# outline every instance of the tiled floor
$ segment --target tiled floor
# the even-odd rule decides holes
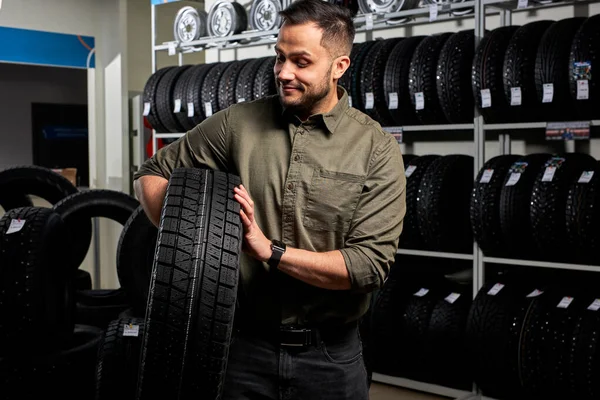
[[[444,400],[448,398],[410,390],[388,385],[379,383],[373,382],[370,391],[370,400]]]

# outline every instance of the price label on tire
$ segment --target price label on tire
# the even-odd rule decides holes
[[[179,113],[181,110],[181,99],[175,99],[174,104],[174,113]]]
[[[542,178],[542,182],[550,182],[552,181],[556,171],[556,167],[554,166],[550,166],[546,167],[544,174]]]
[[[436,20],[438,15],[438,7],[437,3],[433,4],[430,4],[429,9],[429,22],[432,22]]]
[[[595,299],[587,308],[588,310],[593,311],[598,311],[600,308],[600,299]]]
[[[542,102],[545,103],[551,103],[553,100],[554,90],[553,83],[546,83],[544,84],[543,85],[543,97]]]
[[[367,92],[369,93],[366,93],[365,109],[373,109],[374,105],[374,96],[372,92]]]
[[[492,106],[492,101],[490,89],[482,89],[481,92],[481,107],[484,108],[488,108]]]
[[[521,176],[521,173],[511,173],[510,177],[506,183],[505,186],[514,186],[519,180]]]
[[[589,85],[588,80],[578,80],[577,83],[577,100],[588,100],[589,98]]]
[[[388,109],[393,110],[398,109],[398,95],[396,92],[392,92],[388,94],[390,95],[389,96]]]
[[[486,169],[483,174],[480,180],[480,183],[488,183],[490,182],[493,175],[494,171],[493,169]]]
[[[418,92],[416,93],[415,94],[415,109],[418,110],[423,110],[425,101],[424,98],[424,93],[422,92]]]
[[[124,324],[123,335],[125,337],[138,337],[139,333],[139,325],[133,324]]]
[[[572,297],[567,296],[563,297],[561,301],[558,303],[557,308],[563,308],[565,309],[569,307],[573,300],[573,297]]]
[[[209,117],[213,115],[212,103],[210,102],[205,102],[205,113],[206,117]]]
[[[152,105],[148,102],[146,102],[144,103],[143,116],[148,116],[150,112],[151,106]]]
[[[525,297],[531,298],[540,296],[544,292],[537,289],[535,289],[529,294]]]
[[[418,167],[414,165],[410,165],[406,168],[405,175],[408,179]]]
[[[511,87],[511,106],[518,106],[522,104],[522,97],[521,88],[519,87]]]
[[[22,230],[22,229],[25,224],[26,220],[18,219],[12,219],[8,229],[5,234],[9,234],[16,233]]]
[[[504,287],[506,285],[499,283],[497,283],[489,290],[487,294],[493,296],[497,295]]]
[[[425,288],[421,288],[420,290],[415,293],[414,292],[414,296],[421,297],[425,296],[429,291],[429,289]]]
[[[194,103],[190,102],[191,103],[187,103],[187,109],[188,113],[187,116],[189,117],[193,117],[194,115]]]
[[[593,177],[594,173],[594,171],[583,171],[578,181],[578,183],[589,183]]]
[[[452,293],[446,297],[445,300],[446,301],[451,304],[452,304],[462,295],[459,293]]]

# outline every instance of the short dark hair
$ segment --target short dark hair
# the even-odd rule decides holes
[[[330,3],[325,0],[298,0],[293,2],[285,9],[279,12],[282,18],[282,25],[287,22],[292,25],[298,25],[313,22],[323,30],[321,45],[326,48],[335,49],[333,52],[335,56],[345,55],[349,56],[352,49],[355,33],[355,29],[352,16],[352,11],[345,7]]]

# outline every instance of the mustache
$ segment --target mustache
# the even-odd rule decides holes
[[[301,85],[297,85],[288,83],[284,83],[278,80],[277,81],[277,85],[281,87],[297,89],[300,90],[304,90],[304,87]]]

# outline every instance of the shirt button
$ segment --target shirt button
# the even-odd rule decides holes
[[[293,184],[292,183],[288,183],[287,185],[287,189],[290,190],[294,189],[293,188]]]
[[[286,215],[285,217],[285,221],[288,222],[292,222],[293,220],[293,216],[291,215]]]
[[[295,162],[299,161],[300,157],[297,155],[294,156],[294,161],[297,161]]]

